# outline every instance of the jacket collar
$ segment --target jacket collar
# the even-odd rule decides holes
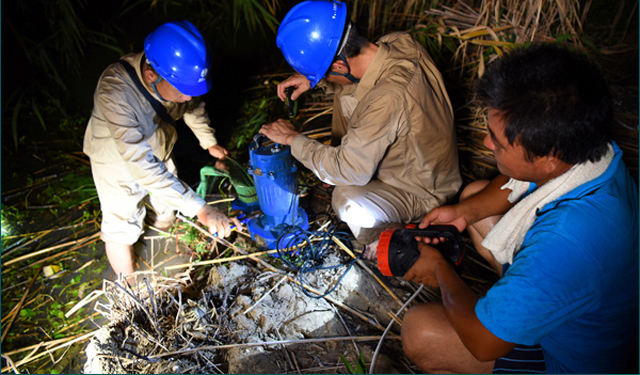
[[[389,45],[379,40],[376,44],[377,44],[379,48],[360,81],[357,85],[353,95],[359,102],[371,90],[382,75],[384,63],[388,57],[390,49]]]

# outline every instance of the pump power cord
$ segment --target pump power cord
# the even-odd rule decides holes
[[[372,358],[368,374],[372,374],[376,363],[376,359],[382,345],[382,343],[388,332],[392,326],[395,321],[396,320],[392,318],[380,339]],[[397,316],[414,300],[424,287],[421,283],[419,287],[416,291],[402,307],[398,311],[395,315]]]
[[[278,255],[284,264],[293,270],[298,272],[299,280],[303,293],[309,297],[314,298],[322,298],[334,291],[351,268],[362,255],[362,252],[353,261],[330,266],[323,266],[325,255],[333,241],[331,237],[335,237],[342,241],[349,243],[354,238],[347,233],[337,230],[341,223],[332,226],[326,231],[313,231],[305,230],[297,226],[288,226],[281,234],[278,239],[277,244]],[[304,274],[319,270],[335,269],[346,265],[347,268],[335,283],[331,289],[321,295],[310,294],[304,286],[309,284],[305,281]],[[322,239],[317,245],[313,245],[311,237],[322,237]],[[298,250],[290,251],[285,250],[296,246],[298,244]],[[307,246],[301,248],[302,242],[306,242]]]

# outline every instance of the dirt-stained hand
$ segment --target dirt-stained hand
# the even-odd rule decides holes
[[[235,217],[229,218],[223,213],[207,204],[205,204],[197,214],[197,217],[200,222],[208,227],[211,234],[218,234],[218,236],[226,237],[230,235],[231,231],[231,222],[236,226],[236,230],[241,231],[242,229],[240,222]]]
[[[214,164],[214,167],[219,170],[224,170],[229,171],[230,169],[229,165],[226,162],[226,161],[218,159]]]

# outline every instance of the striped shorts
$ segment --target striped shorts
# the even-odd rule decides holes
[[[515,348],[504,356],[496,360],[493,370],[493,374],[546,374],[546,368],[543,351],[540,345],[531,346],[521,345],[516,345]]]

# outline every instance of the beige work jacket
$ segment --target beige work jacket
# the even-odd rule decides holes
[[[302,135],[295,136],[291,146],[292,155],[318,176],[323,182],[339,186],[357,185],[362,186],[375,179],[426,200],[431,207],[441,205],[456,194],[462,182],[459,170],[457,148],[452,109],[441,75],[425,49],[406,32],[394,32],[383,37],[376,43],[380,48],[358,84],[341,86],[322,81],[320,86],[329,92],[334,92],[334,122],[345,122],[346,133],[337,147],[328,146]]]
[[[132,81],[124,67],[116,63],[109,66],[102,74],[94,94],[94,108],[85,133],[83,150],[90,158],[93,163],[109,164],[116,168],[126,168],[133,180],[156,196],[164,203],[190,217],[195,215],[205,202],[184,183],[168,171],[163,162],[169,158],[177,137],[174,126],[162,122],[151,105]],[[168,113],[176,120],[182,117],[197,137],[202,148],[206,149],[217,144],[203,101],[197,97],[186,103],[162,102]],[[151,94],[157,99],[157,95],[142,77],[140,66],[144,53],[135,53],[121,57],[134,67],[140,79]]]

